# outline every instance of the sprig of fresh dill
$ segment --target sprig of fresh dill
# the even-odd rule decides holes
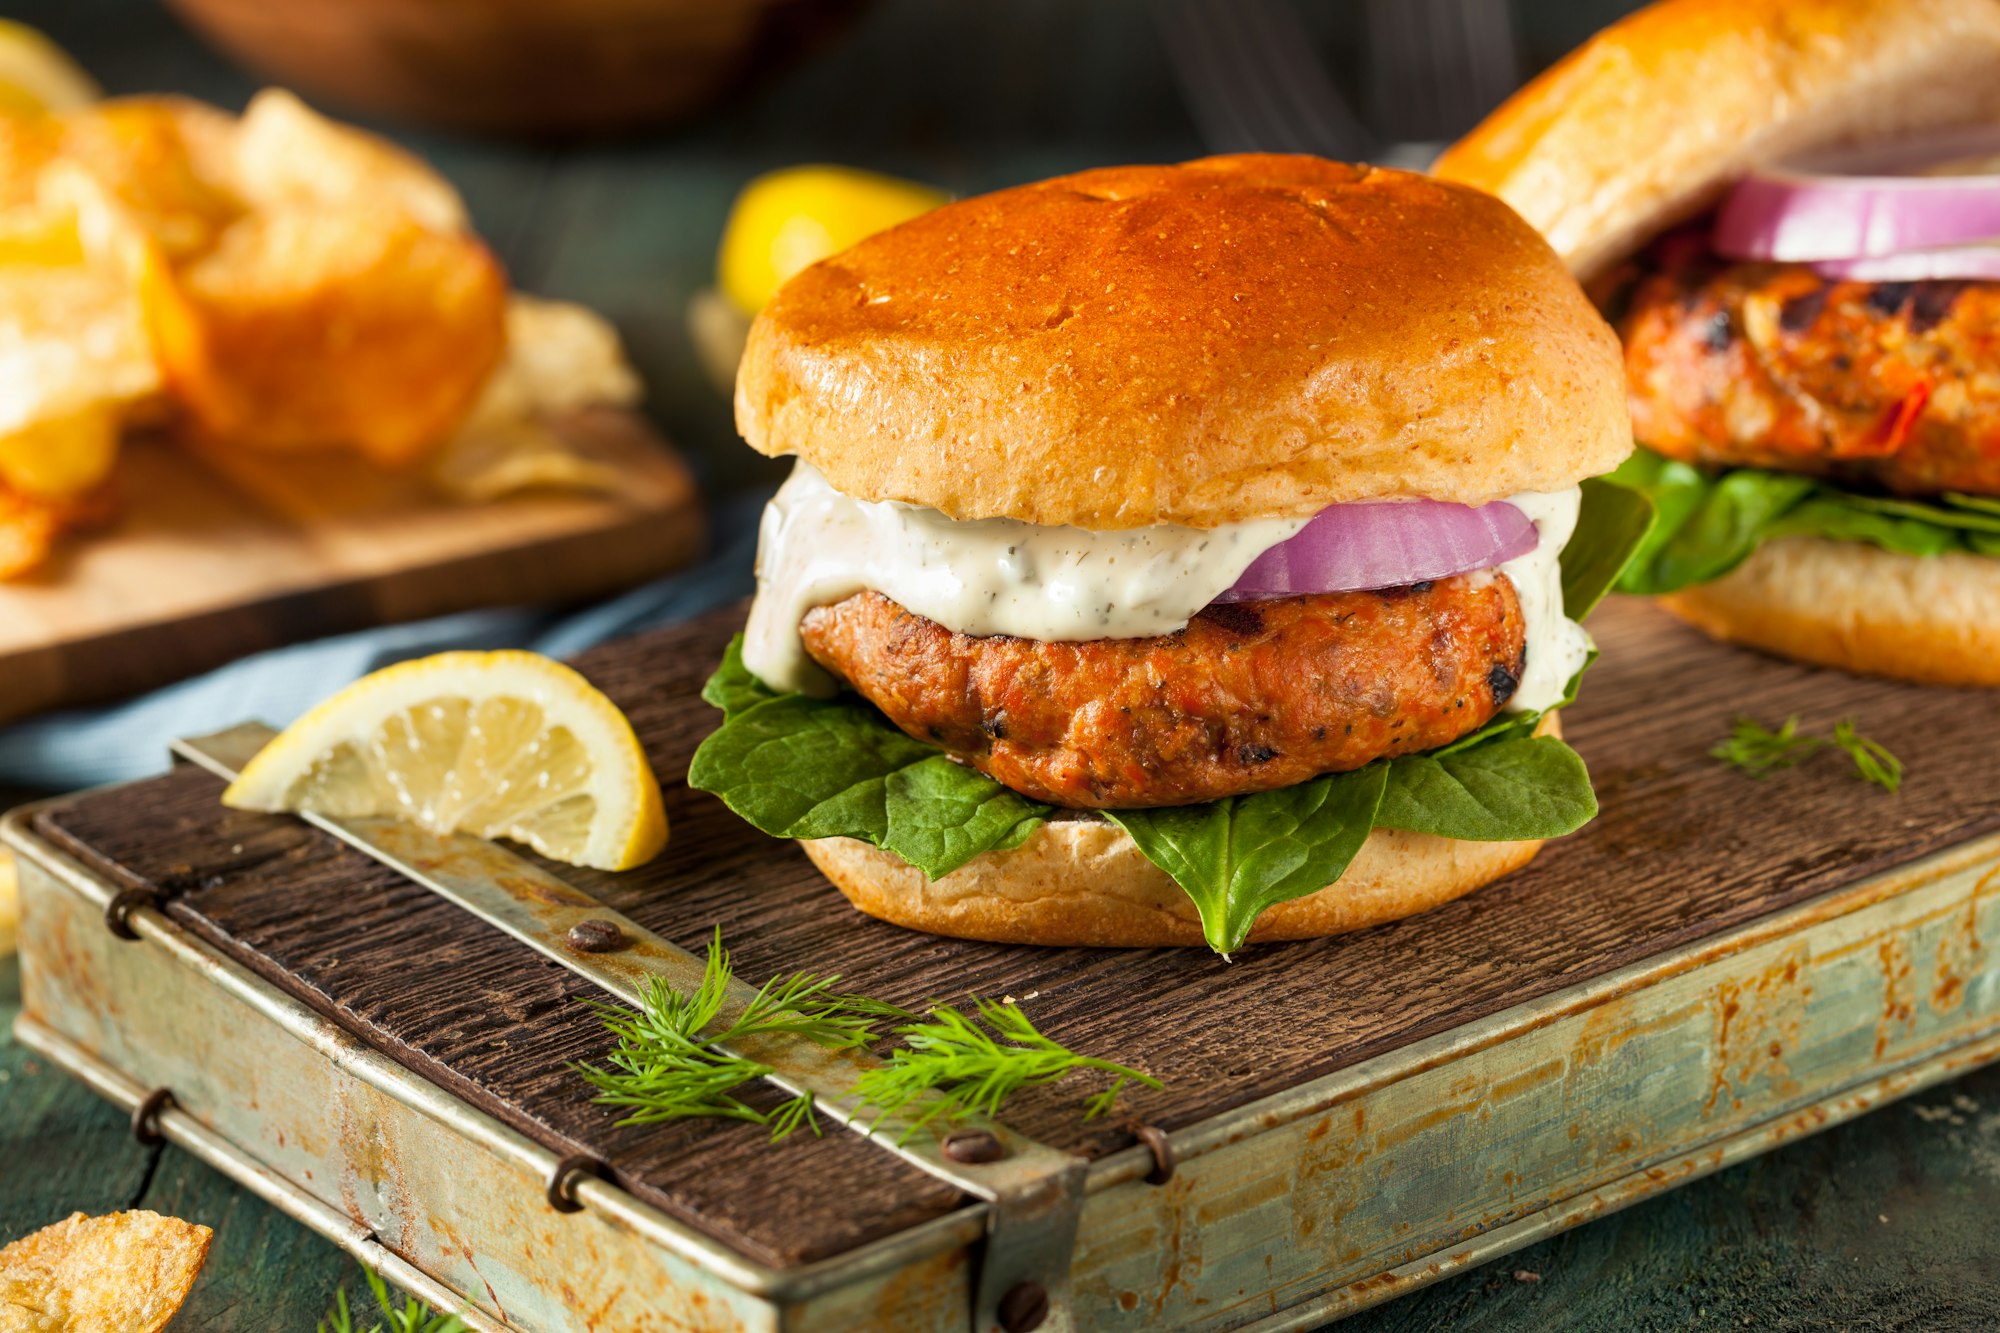
[[[1774,732],[1747,716],[1735,719],[1730,737],[1710,750],[1709,755],[1760,780],[1776,771],[1794,767],[1829,744],[1847,754],[1854,764],[1855,776],[1893,793],[1899,789],[1905,765],[1881,744],[1858,735],[1853,718],[1838,720],[1830,737],[1800,734],[1798,715],[1791,716]]]
[[[620,1125],[650,1124],[680,1118],[721,1116],[769,1126],[775,1141],[805,1125],[819,1132],[811,1096],[799,1095],[768,1111],[752,1106],[735,1095],[744,1085],[775,1072],[769,1065],[727,1052],[725,1046],[762,1036],[793,1035],[831,1049],[851,1049],[873,1041],[877,1022],[915,1015],[865,998],[835,993],[838,977],[801,972],[768,981],[734,1019],[710,1032],[726,1001],[734,970],[718,929],[709,944],[703,979],[694,992],[679,991],[661,977],[650,978],[639,1011],[592,1000],[586,1002],[618,1041],[605,1057],[609,1067],[582,1064],[575,1067],[599,1092],[596,1103],[631,1109]]]
[[[1163,1084],[1144,1072],[1112,1062],[1076,1054],[1039,1031],[1018,1005],[975,998],[974,1015],[949,1005],[935,1005],[924,1020],[896,1026],[892,1033],[904,1043],[890,1052],[884,1064],[864,1072],[854,1088],[864,1109],[872,1108],[878,1118],[898,1112],[928,1093],[936,1098],[909,1122],[899,1141],[941,1116],[952,1120],[970,1114],[996,1116],[1003,1102],[1023,1088],[1056,1082],[1079,1070],[1095,1070],[1114,1076],[1111,1085],[1086,1100],[1084,1120],[1109,1114],[1119,1093],[1133,1081],[1158,1090]]]
[[[1823,738],[1798,735],[1800,717],[1793,715],[1787,719],[1777,731],[1770,731],[1753,719],[1746,716],[1736,718],[1729,738],[1708,751],[1711,756],[1756,778],[1768,777],[1774,771],[1791,768],[1827,743]]]
[[[1882,787],[1893,794],[1899,790],[1904,772],[1904,763],[1878,742],[1858,736],[1852,718],[1836,722],[1832,743],[1848,755],[1854,764],[1856,777]]]
[[[1135,1081],[1158,1089],[1159,1081],[1136,1069],[1074,1053],[1041,1033],[1014,1004],[975,1000],[973,1013],[941,1004],[921,1014],[863,996],[835,992],[836,978],[802,972],[769,981],[737,1017],[711,1032],[722,1011],[734,971],[718,930],[709,945],[703,980],[695,992],[678,991],[662,978],[651,979],[637,1011],[609,1003],[586,1001],[616,1040],[603,1065],[573,1066],[598,1092],[594,1102],[628,1110],[620,1125],[647,1124],[688,1117],[726,1117],[768,1126],[775,1142],[803,1127],[820,1133],[812,1097],[801,1093],[766,1111],[737,1095],[746,1085],[776,1071],[722,1047],[773,1033],[800,1037],[831,1049],[855,1049],[879,1040],[878,1025],[893,1022],[897,1045],[880,1067],[866,1071],[848,1092],[879,1121],[931,1093],[938,1094],[905,1129],[902,1138],[938,1118],[956,1119],[971,1113],[994,1115],[1012,1093],[1089,1069],[1113,1076],[1110,1086],[1086,1100],[1086,1120],[1109,1113],[1120,1091]]]
[[[336,1292],[336,1305],[316,1326],[316,1333],[469,1333],[467,1326],[456,1314],[436,1315],[423,1303],[410,1296],[400,1310],[393,1306],[385,1281],[373,1271],[364,1269],[363,1274],[368,1287],[387,1322],[376,1321],[359,1331],[349,1307],[345,1287]]]

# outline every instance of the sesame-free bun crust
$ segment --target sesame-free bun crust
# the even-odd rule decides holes
[[[1197,913],[1186,893],[1114,824],[1092,815],[1047,821],[1013,851],[983,853],[935,882],[900,858],[856,839],[834,838],[801,842],[809,858],[861,912],[927,933],[997,942],[1086,947],[1198,946],[1205,943]],[[1527,865],[1543,844],[1539,841],[1473,842],[1378,827],[1335,884],[1263,911],[1249,935],[1251,943],[1319,938],[1411,916],[1462,896]],[[1551,712],[1537,726],[1536,735],[1561,736],[1559,716]]]
[[[1742,565],[1723,578],[1660,599],[1668,609],[1716,637],[1804,661],[1869,674],[1933,684],[2000,687],[2000,559],[1963,553],[1919,557],[1892,552],[1860,542],[1794,536],[1765,543]]]
[[[910,929],[959,938],[1055,946],[1116,947],[1200,946],[1205,942],[1192,901],[1166,873],[1145,858],[1125,833],[1105,820],[1069,819],[1046,823],[1014,851],[984,854],[936,882],[897,857],[856,839],[834,838],[802,843],[809,857],[860,911]],[[1339,881],[1312,894],[1267,908],[1250,932],[1252,943],[1329,936],[1409,916],[1457,898],[1526,864],[1540,847],[1538,842],[1476,843],[1379,828],[1372,834]]]
[[[1581,277],[1587,280],[1660,231],[1705,209],[1745,170],[1804,152],[2000,118],[2000,0],[1662,0],[1607,28],[1508,100],[1434,165],[1436,175],[1498,194],[1541,230]]]
[[[931,506],[958,520],[1001,516],[1108,531],[1168,522],[1205,528],[1255,517],[1306,516],[1333,502],[1410,495],[1476,504],[1522,491],[1556,491],[1615,466],[1631,449],[1617,340],[1540,237],[1496,199],[1409,173],[1354,167],[1305,156],[1243,155],[1177,165],[1103,168],[953,203],[876,236],[795,276],[755,320],[736,383],[737,426],[758,451],[805,458],[847,495]]]

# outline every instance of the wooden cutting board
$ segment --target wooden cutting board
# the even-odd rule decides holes
[[[629,483],[617,496],[545,493],[471,506],[441,498],[422,477],[390,474],[335,457],[243,457],[203,461],[163,440],[136,439],[120,462],[121,515],[110,529],[74,535],[37,577],[0,584],[0,723],[53,706],[119,697],[177,680],[257,651],[349,630],[487,606],[564,602],[605,594],[682,565],[700,551],[706,534],[696,489],[686,464],[635,414],[607,409],[578,413],[559,428],[583,453],[616,467]]]

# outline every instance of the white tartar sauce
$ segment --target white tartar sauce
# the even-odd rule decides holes
[[[1558,557],[1573,535],[1578,520],[1582,498],[1580,486],[1557,492],[1516,494],[1506,500],[1527,515],[1540,536],[1535,550],[1496,567],[1513,584],[1523,615],[1525,635],[1524,671],[1505,710],[1517,712],[1540,712],[1560,702],[1569,680],[1582,668],[1593,645],[1588,632],[1565,614]]]
[[[1265,519],[1201,529],[1170,525],[1102,532],[999,518],[958,522],[924,506],[859,500],[836,491],[817,470],[801,460],[764,512],[760,525],[756,595],[745,634],[744,665],[774,689],[827,696],[836,685],[806,654],[798,628],[807,611],[870,589],[947,628],[967,635],[1010,635],[1047,641],[1150,637],[1175,632],[1236,581],[1258,555],[1299,532],[1308,519]],[[1536,551],[1498,567],[1517,588],[1527,632],[1526,669],[1508,708],[1533,711],[1555,702],[1591,644],[1583,629],[1563,617],[1557,554],[1575,526],[1581,491],[1513,497],[1542,534]]]

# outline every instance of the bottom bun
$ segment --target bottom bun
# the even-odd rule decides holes
[[[984,853],[935,882],[896,856],[855,839],[808,840],[802,846],[821,871],[863,912],[905,927],[936,934],[995,942],[1104,947],[1143,947],[1204,944],[1199,917],[1186,893],[1115,825],[1095,817],[1052,819],[1012,851]],[[1382,828],[1371,834],[1340,880],[1323,889],[1265,910],[1250,933],[1251,942],[1315,938],[1349,931],[1416,914],[1463,895],[1527,864],[1540,842],[1469,842]]]
[[[2000,559],[1964,553],[1916,556],[1887,551],[1866,543],[1794,536],[1764,543],[1745,563],[1721,579],[1659,599],[1667,609],[1716,637],[1804,661],[1863,673],[1932,684],[2000,686]]]

